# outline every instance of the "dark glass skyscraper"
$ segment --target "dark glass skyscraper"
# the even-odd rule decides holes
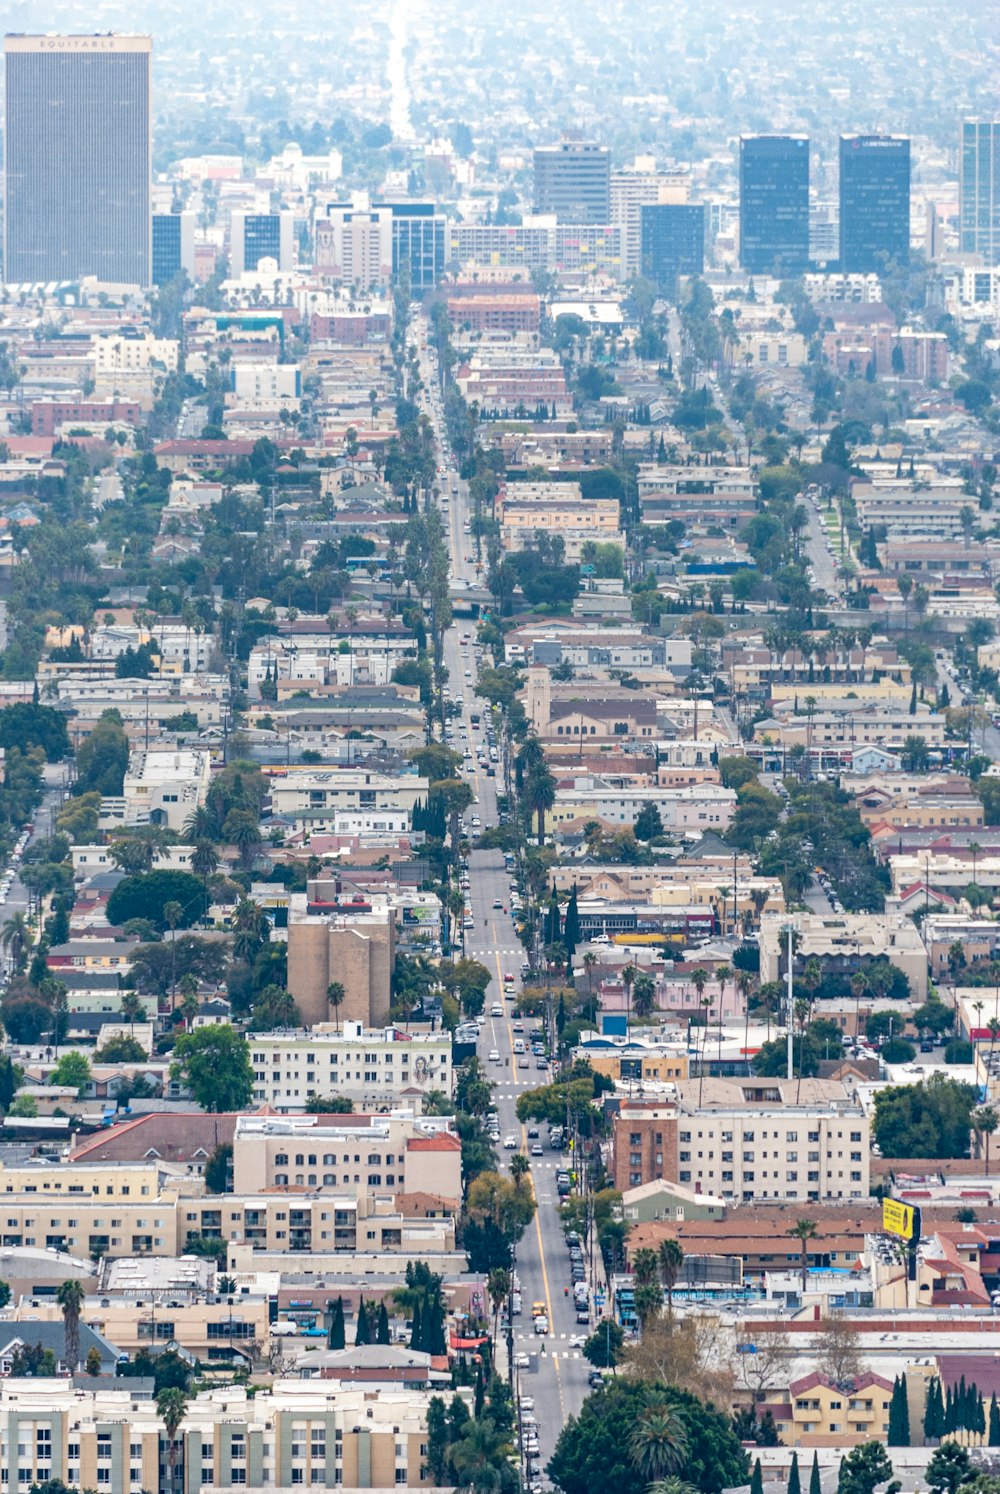
[[[962,122],[961,143],[960,248],[963,253],[979,254],[988,265],[1000,263],[1000,119],[989,120],[969,119]]]
[[[151,38],[139,36],[9,36],[5,38],[5,82],[6,86],[4,279],[9,283],[74,281],[91,275],[106,283],[149,286],[151,275],[151,139],[150,106]]]
[[[686,275],[700,275],[704,270],[705,210],[704,205],[682,204],[657,204],[640,206],[642,273],[668,294],[675,295],[678,277]]]
[[[899,264],[908,264],[910,245],[910,140],[904,136],[864,135],[840,137],[840,268],[845,273],[878,273],[887,259]]]
[[[740,142],[740,257],[742,267],[752,274],[795,275],[807,270],[809,260],[809,142],[806,136],[742,136]]]

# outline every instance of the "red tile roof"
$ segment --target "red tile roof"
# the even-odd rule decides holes
[[[457,1152],[461,1150],[461,1143],[458,1137],[448,1133],[441,1133],[432,1137],[417,1137],[409,1139],[406,1144],[408,1151],[429,1152]]]

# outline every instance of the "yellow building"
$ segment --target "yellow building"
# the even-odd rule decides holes
[[[856,1446],[872,1440],[884,1441],[888,1435],[889,1410],[894,1388],[890,1382],[872,1373],[864,1373],[853,1380],[838,1384],[823,1374],[817,1372],[789,1384],[789,1400],[774,1413],[778,1433],[785,1445],[796,1447]]]

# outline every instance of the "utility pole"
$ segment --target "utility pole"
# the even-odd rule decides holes
[[[787,927],[787,993],[786,997],[787,1015],[787,1077],[790,1082],[793,1078],[794,1060],[793,1020],[794,1012],[793,981],[793,927],[790,921]]]

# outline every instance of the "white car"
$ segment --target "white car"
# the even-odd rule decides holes
[[[518,1146],[518,1139],[515,1133],[510,1133],[504,1139],[504,1148],[510,1150],[515,1150]]]
[[[568,1341],[570,1348],[582,1348],[587,1340],[585,1335],[571,1335]]]
[[[500,1062],[500,1056],[499,1052],[495,1047],[489,1051],[488,1058],[488,1062],[499,1064]]]
[[[529,1355],[525,1352],[521,1351],[516,1353],[514,1357],[514,1363],[516,1368],[528,1368],[530,1364]]]

